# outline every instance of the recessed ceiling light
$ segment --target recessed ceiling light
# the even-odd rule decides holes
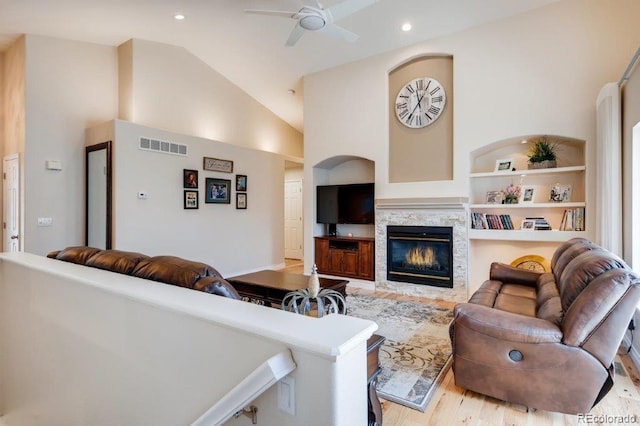
[[[181,14],[175,14],[174,17],[176,20],[183,20],[185,19],[185,15]]]
[[[403,30],[401,31],[407,32],[411,30],[412,29],[412,25],[409,23],[404,23],[401,28]]]

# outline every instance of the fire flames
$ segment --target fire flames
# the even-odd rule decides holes
[[[440,266],[436,258],[435,252],[432,247],[415,247],[407,253],[405,259],[407,264],[417,269],[439,269]]]

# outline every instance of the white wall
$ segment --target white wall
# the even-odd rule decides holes
[[[117,110],[117,50],[112,47],[88,43],[63,40],[39,36],[26,35],[25,153],[24,160],[24,202],[25,208],[24,251],[40,254],[84,241],[84,152],[86,128],[113,118]],[[47,159],[60,160],[63,166],[61,171],[45,170],[45,163]],[[37,217],[49,217],[53,219],[52,227],[37,227]]]
[[[11,425],[189,425],[259,365],[277,353],[289,349],[297,366],[291,375],[295,381],[295,417],[277,409],[277,386],[271,388],[255,401],[260,425],[327,425],[346,426],[367,424],[366,383],[366,340],[378,327],[372,322],[342,315],[333,315],[317,319],[187,289],[50,259],[26,253],[0,254],[0,357],[0,423]],[[244,417],[228,421],[228,425],[250,425],[250,419]]]
[[[376,164],[376,198],[468,196],[469,153],[481,146],[518,135],[555,134],[586,140],[589,152],[587,158],[588,170],[593,167],[593,146],[595,139],[595,98],[605,82],[617,81],[640,42],[636,19],[640,14],[640,3],[636,1],[563,0],[524,14],[452,35],[324,71],[305,77],[305,192],[313,188],[312,167],[327,158],[337,155],[353,155],[372,159]],[[454,56],[454,179],[450,181],[388,184],[387,72],[412,57],[431,53],[446,53]],[[313,207],[308,197],[305,201],[305,265],[309,265],[313,257],[312,225]],[[494,245],[493,260],[511,260],[510,246]],[[367,93],[367,102],[354,109],[350,103],[336,103],[335,98],[355,99]],[[587,214],[588,228],[593,226],[592,215]],[[588,172],[589,187],[593,188],[593,175]]]
[[[132,77],[125,77],[132,82],[131,101],[127,103],[131,108],[130,116],[121,115],[121,118],[144,125],[220,141],[227,143],[281,154],[296,158],[303,157],[302,134],[281,119],[209,66],[183,48],[136,39],[132,43]],[[124,87],[121,94],[126,92]]]
[[[115,126],[113,150],[114,180],[114,248],[139,252],[150,255],[173,255],[207,263],[216,268],[225,276],[282,265],[284,258],[284,159],[278,155],[191,136],[187,136],[117,120],[110,125]],[[231,204],[205,204],[205,177],[231,179]],[[199,170],[199,209],[186,211],[183,207],[183,169]],[[188,157],[172,155],[137,149],[140,136],[188,145]],[[248,175],[247,210],[238,210],[235,206],[235,174]],[[204,156],[234,161],[234,173],[213,172],[202,170]],[[102,125],[88,133],[88,144],[103,142],[106,133]],[[137,199],[137,191],[146,191],[150,197],[146,200]]]

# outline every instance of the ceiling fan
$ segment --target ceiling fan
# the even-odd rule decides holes
[[[302,0],[303,7],[296,12],[265,10],[245,9],[245,13],[250,13],[277,16],[285,17],[293,19],[297,21],[285,45],[289,47],[294,46],[306,31],[322,32],[327,35],[351,42],[355,42],[359,36],[335,24],[339,20],[379,1],[380,0],[347,0],[325,9],[322,6],[317,0]]]

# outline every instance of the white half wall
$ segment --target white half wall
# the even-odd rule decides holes
[[[295,416],[277,409],[277,386],[272,387],[252,403],[258,407],[259,424],[264,426],[317,425],[349,426],[367,424],[366,341],[377,328],[376,323],[342,315],[332,315],[317,319],[179,287],[50,259],[26,253],[0,254],[0,422],[9,425],[187,425],[193,422],[260,364],[281,351],[290,350],[297,367],[290,375],[295,381]],[[228,425],[249,425],[251,420],[244,417],[229,420]]]
[[[111,123],[115,130],[113,149],[114,185],[114,248],[139,252],[149,255],[173,255],[210,264],[227,277],[243,273],[282,265],[284,260],[284,159],[279,155],[236,146],[192,136],[188,136],[117,120]],[[228,179],[231,183],[230,204],[205,204],[205,181],[206,177]],[[141,150],[138,147],[140,136],[188,145],[188,157]],[[199,208],[195,210],[184,210],[183,168],[199,170]],[[233,174],[202,170],[204,156],[234,161]],[[247,210],[236,209],[235,174],[247,175]],[[96,132],[88,132],[87,146],[104,140],[94,138],[108,133],[99,125]],[[139,191],[147,192],[150,197],[146,200],[136,198]]]

